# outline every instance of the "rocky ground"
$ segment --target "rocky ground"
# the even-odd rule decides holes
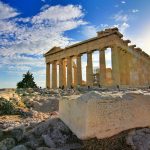
[[[140,150],[150,150],[150,128],[136,129],[125,131],[117,135],[110,138],[100,140],[94,139],[83,141],[79,140],[69,129],[59,118],[59,112],[58,114],[59,107],[58,103],[60,98],[68,96],[73,96],[83,94],[94,89],[81,88],[77,90],[70,89],[66,90],[58,90],[36,89],[28,89],[24,90],[22,89],[18,90],[14,89],[0,90],[0,97],[3,97],[5,100],[13,102],[15,111],[16,113],[9,115],[8,113],[7,115],[1,114],[0,117],[0,150],[133,150],[131,149]],[[102,89],[95,88],[94,90],[101,92],[115,93],[117,94],[122,92],[131,91],[131,89],[118,91],[114,90]],[[149,94],[150,92],[148,89],[139,90],[135,89],[132,89],[132,92],[143,94],[141,93]],[[0,107],[2,105],[0,102]]]

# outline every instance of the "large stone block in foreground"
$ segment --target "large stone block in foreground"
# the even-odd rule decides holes
[[[99,139],[112,136],[119,133],[120,132],[129,129],[139,127],[145,127],[150,126],[150,95],[149,93],[145,94],[129,93],[121,93],[123,92],[115,93],[116,92],[112,93],[107,92],[103,93],[94,92],[90,92],[88,93],[80,96],[67,98],[60,100],[59,109],[60,113],[60,117],[65,124],[81,139],[85,139],[97,137]]]

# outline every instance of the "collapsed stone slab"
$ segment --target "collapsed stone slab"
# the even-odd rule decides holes
[[[102,92],[101,93],[97,92],[90,92],[83,95],[78,96],[74,97],[64,98],[59,102],[59,107],[60,117],[77,136],[81,139],[85,139],[97,137],[99,139],[112,136],[119,133],[120,132],[129,129],[139,127],[145,127],[150,126],[150,94],[146,93],[142,94],[138,92]]]

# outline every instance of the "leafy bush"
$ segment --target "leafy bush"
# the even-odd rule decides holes
[[[12,102],[7,100],[3,98],[0,98],[0,115],[10,115],[15,114],[15,106]]]
[[[17,88],[37,88],[37,86],[35,82],[34,83],[34,79],[33,74],[28,71],[26,74],[23,74],[23,78],[22,81],[18,82],[17,84]]]

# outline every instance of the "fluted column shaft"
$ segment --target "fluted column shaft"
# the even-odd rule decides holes
[[[82,85],[82,73],[81,60],[81,55],[78,55],[77,58],[77,85]]]
[[[138,86],[139,85],[139,81],[138,70],[137,72],[138,68],[137,70],[138,65],[137,67],[138,63],[138,61],[137,57],[136,57],[132,55],[132,58],[130,63],[131,67],[130,74],[130,85],[133,86]]]
[[[59,87],[62,87],[63,85],[63,77],[64,79],[63,74],[63,61],[62,58],[59,62]]]
[[[114,86],[119,85],[120,85],[120,77],[119,62],[119,54],[118,56],[119,53],[118,52],[119,50],[117,46],[113,46],[111,49],[112,63],[112,78],[113,84]]]
[[[123,85],[124,85],[124,63],[125,65],[124,60],[124,53],[125,55],[124,51],[120,50],[119,53],[120,61],[119,65],[120,77],[120,84]]]
[[[67,87],[70,88],[72,84],[72,59],[73,58],[69,57],[67,59]]]
[[[131,63],[132,59],[130,53],[127,52],[126,55],[126,85],[130,85],[130,77],[131,67]]]
[[[46,88],[48,88],[49,90],[50,86],[50,64],[48,62],[46,65]]]
[[[62,86],[66,87],[67,83],[66,82],[66,62],[67,61],[63,60],[63,65],[62,63],[63,67],[62,65],[63,69],[63,70],[62,77],[63,75],[62,81],[63,86],[62,84]]]
[[[142,86],[143,84],[143,75],[142,68],[142,64],[141,55],[138,60],[138,73],[139,81],[139,85]]]
[[[142,66],[143,78],[143,85],[146,85],[147,84],[147,80],[146,77],[147,79],[146,74],[146,69],[145,65],[146,67],[146,63],[143,55],[142,57]]]
[[[73,67],[74,69],[74,86],[77,86],[77,67],[75,63]]]
[[[57,65],[55,60],[52,64],[52,88],[57,88]]]
[[[99,57],[100,69],[99,76],[100,74],[100,79],[99,82],[100,80],[100,85],[105,85],[106,81],[106,67],[105,56],[105,52],[106,51],[103,50],[99,51]]]
[[[87,76],[87,84],[88,86],[92,86],[93,84],[93,69],[92,56],[92,52],[88,52],[87,55],[87,72],[86,70]]]

